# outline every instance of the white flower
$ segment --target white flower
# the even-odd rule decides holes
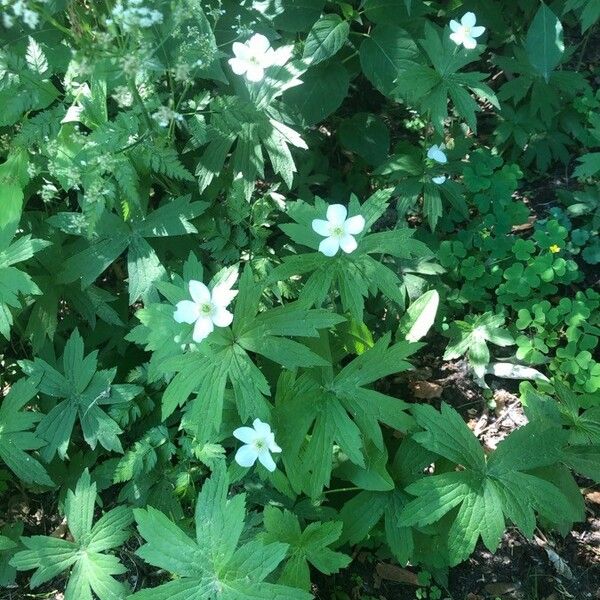
[[[482,26],[476,26],[476,15],[472,12],[467,12],[461,19],[460,24],[455,20],[451,20],[449,24],[451,30],[450,39],[459,46],[462,45],[468,49],[474,49],[477,45],[476,38],[482,35],[486,29]]]
[[[442,175],[438,176],[432,177],[432,182],[438,185],[439,185],[443,184],[446,180],[446,176],[445,175]]]
[[[446,155],[443,151],[443,146],[432,145],[427,152],[427,158],[435,161],[441,164],[447,163],[447,159]]]
[[[254,34],[246,43],[234,42],[232,47],[235,57],[228,60],[233,72],[237,75],[244,75],[250,82],[259,82],[264,78],[266,69],[274,65],[282,66],[288,61],[291,56],[293,46],[285,46],[275,50],[271,48],[269,40],[263,34]]]
[[[328,220],[314,219],[312,222],[312,229],[318,234],[326,238],[320,242],[319,251],[325,255],[331,257],[335,255],[340,247],[346,253],[352,253],[357,247],[357,242],[353,236],[362,232],[365,226],[365,220],[363,216],[359,215],[346,219],[347,214],[347,210],[343,205],[337,204],[333,204],[328,207],[326,215]]]
[[[226,309],[237,293],[230,289],[234,282],[229,280],[216,285],[211,292],[204,283],[191,279],[189,283],[189,290],[192,300],[184,300],[177,303],[173,318],[180,323],[195,324],[193,331],[193,340],[198,343],[205,339],[213,330],[214,326],[221,327],[228,327],[233,322],[233,315]]]
[[[275,462],[271,456],[271,452],[278,453],[283,450],[276,444],[274,435],[269,424],[263,422],[259,419],[255,419],[253,423],[253,427],[241,427],[234,430],[232,435],[244,443],[237,451],[235,456],[235,460],[241,467],[251,467],[258,460],[268,470],[272,472],[276,469]]]

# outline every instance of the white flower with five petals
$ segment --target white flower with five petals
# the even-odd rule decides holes
[[[443,164],[447,163],[447,157],[443,150],[443,146],[432,145],[427,152],[427,158],[436,162]]]
[[[174,315],[175,322],[194,324],[193,337],[194,342],[198,343],[205,339],[216,327],[227,327],[233,322],[233,315],[226,309],[238,292],[230,289],[234,281],[228,280],[214,286],[212,293],[204,283],[194,280],[189,281],[189,290],[192,300],[184,300],[177,303]]]
[[[232,47],[235,57],[228,61],[233,72],[237,75],[244,75],[248,81],[255,82],[262,81],[268,68],[275,65],[284,65],[291,58],[292,46],[284,46],[275,50],[271,47],[268,39],[263,34],[254,34],[246,43],[234,42]]]
[[[476,15],[472,12],[467,12],[461,19],[460,23],[455,20],[451,20],[449,24],[451,30],[450,39],[459,46],[462,45],[467,49],[473,49],[477,46],[477,42],[475,38],[479,37],[485,32],[485,27],[481,26],[476,26]]]
[[[274,434],[271,430],[270,425],[261,421],[260,419],[255,419],[253,423],[253,427],[241,427],[234,430],[232,435],[244,443],[237,451],[235,455],[235,460],[241,467],[251,467],[257,460],[268,470],[272,472],[276,469],[276,465],[270,453],[278,453],[283,450],[276,444]]]
[[[347,209],[343,205],[337,204],[333,204],[328,207],[326,215],[327,220],[315,219],[312,222],[312,229],[318,234],[326,238],[320,242],[319,251],[325,255],[331,257],[335,255],[340,248],[346,253],[352,253],[357,247],[357,242],[353,236],[362,232],[365,226],[365,220],[363,216],[359,215],[354,216],[347,219]]]

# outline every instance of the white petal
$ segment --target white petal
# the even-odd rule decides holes
[[[214,328],[212,320],[207,316],[202,316],[197,319],[194,327],[193,334],[193,339],[196,343],[200,343],[202,341],[212,332]]]
[[[474,27],[476,23],[476,15],[472,12],[468,12],[462,17],[461,22],[461,24],[466,27]]]
[[[265,54],[270,47],[270,43],[268,39],[264,35],[256,33],[248,40],[247,45],[254,54]]]
[[[261,65],[265,69],[270,67],[276,64],[277,56],[275,51],[273,48],[269,48],[263,55],[258,57]]]
[[[213,304],[224,307],[228,306],[238,293],[238,291],[230,289],[237,282],[238,276],[238,271],[231,271],[224,280],[219,281],[212,289],[211,299]]]
[[[447,158],[444,152],[436,144],[430,147],[427,153],[427,157],[430,159],[442,164],[444,164],[447,162]]]
[[[216,285],[215,286],[212,291],[211,296],[211,300],[212,304],[223,308],[228,306],[238,293],[238,290],[232,290],[231,287],[232,283],[226,281]]]
[[[233,58],[228,60],[228,62],[233,72],[237,75],[243,75],[246,71],[248,67],[248,63],[245,59]]]
[[[192,324],[197,320],[199,316],[199,312],[198,305],[194,302],[188,300],[184,300],[177,303],[175,312],[174,313],[174,317],[175,321],[179,323],[183,323]]]
[[[247,67],[246,78],[250,81],[254,82],[258,82],[263,79],[265,74],[264,70],[261,66],[249,63]]]
[[[465,36],[464,40],[463,41],[463,46],[467,49],[472,49],[476,48],[477,44],[476,40],[473,37],[469,36]]]
[[[365,226],[365,218],[361,215],[356,215],[346,220],[344,224],[344,229],[345,233],[356,235],[362,232]]]
[[[449,24],[449,26],[452,32],[457,32],[460,28],[461,30],[461,24],[455,20],[451,20]]]
[[[253,426],[255,430],[259,436],[264,437],[271,435],[271,428],[269,424],[263,422],[258,418],[253,421]]]
[[[285,65],[290,59],[292,55],[293,50],[293,46],[289,45],[290,46],[283,46],[274,51],[270,58],[272,60],[271,64],[281,66]]]
[[[471,29],[471,37],[476,38],[481,36],[485,31],[485,27],[481,26],[476,26]]]
[[[242,445],[237,451],[234,458],[237,463],[241,466],[247,468],[252,466],[255,462],[258,457],[258,453],[254,447],[250,445]]]
[[[347,213],[346,207],[340,204],[333,204],[328,207],[326,215],[328,220],[330,224],[337,225],[342,225],[346,219]]]
[[[232,290],[224,286],[218,286],[213,289],[211,298],[213,305],[224,308],[228,306],[238,293],[238,290]]]
[[[460,30],[454,33],[450,34],[450,38],[455,44],[459,45],[459,46],[463,44],[465,36],[464,31],[462,28]]]
[[[257,436],[256,431],[250,427],[245,426],[235,429],[233,432],[233,436],[246,444],[252,444],[255,440]]]
[[[268,471],[272,472],[276,470],[276,465],[271,455],[267,449],[261,449],[258,454],[258,460]]]
[[[312,222],[312,228],[318,235],[325,236],[329,236],[330,232],[330,225],[329,221],[324,220],[320,219],[314,219]]]
[[[232,49],[234,54],[237,59],[241,59],[248,60],[251,55],[249,47],[245,44],[238,42],[234,42],[232,45]]]
[[[232,324],[233,318],[233,314],[225,308],[221,306],[217,306],[211,315],[212,322],[218,327],[227,327]]]
[[[191,296],[193,300],[199,304],[207,303],[210,302],[211,296],[210,291],[204,283],[194,280],[190,280],[189,285],[189,291]]]
[[[321,241],[318,248],[320,252],[329,257],[333,257],[337,252],[340,246],[338,238],[328,237]]]
[[[443,184],[446,180],[446,176],[442,175],[439,176],[433,177],[432,178],[432,182],[438,185],[439,185]]]
[[[282,452],[282,449],[278,446],[276,442],[275,443],[274,435],[272,435],[272,437],[268,445],[269,450],[274,453],[278,453]]]
[[[354,251],[357,247],[357,243],[355,239],[352,235],[346,234],[340,238],[340,246],[343,251],[348,254]]]

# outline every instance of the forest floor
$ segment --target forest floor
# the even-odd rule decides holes
[[[497,552],[492,554],[479,544],[474,554],[465,562],[451,570],[447,586],[420,587],[417,583],[417,571],[409,567],[405,569],[381,560],[371,553],[359,552],[351,567],[321,588],[314,589],[317,600],[600,600],[600,486],[588,480],[577,479],[585,501],[586,521],[578,524],[564,538],[555,532],[537,530],[533,540],[528,540],[514,528],[508,529]],[[468,375],[464,361],[444,362],[436,355],[422,356],[422,367],[408,373],[408,379],[393,382],[401,388],[400,397],[409,401],[429,402],[437,407],[443,401],[457,409],[485,447],[491,450],[512,431],[527,422],[517,395],[517,382],[487,378],[491,389],[487,398]]]

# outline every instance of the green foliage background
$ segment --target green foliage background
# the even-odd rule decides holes
[[[321,0],[107,0],[3,0],[0,32],[0,379],[4,391],[0,414],[0,585],[59,586],[67,600],[144,598],[308,599],[315,571],[330,575],[349,565],[352,546],[363,545],[384,557],[429,573],[440,582],[481,543],[494,552],[508,526],[531,538],[536,526],[566,533],[585,513],[575,476],[600,481],[600,298],[596,270],[600,260],[600,96],[591,53],[600,17],[598,0],[521,1]],[[491,376],[517,379],[528,422],[488,453],[453,407],[400,399],[387,379],[413,368],[425,351],[447,360],[465,360],[470,374],[485,391]],[[231,327],[218,327],[201,343],[194,342],[191,325],[174,321],[175,304],[188,298],[192,279],[213,287],[235,282]],[[269,423],[282,450],[274,472],[236,464],[233,431],[257,418]],[[355,252],[324,256],[312,225],[334,203],[365,219]],[[290,58],[268,68],[258,83],[231,72],[232,44],[246,41],[258,32]],[[41,504],[67,523],[63,537],[17,522],[8,508],[15,493]],[[470,10],[486,29],[473,50],[452,42],[448,23]],[[426,157],[433,144],[443,147],[447,163]]]

